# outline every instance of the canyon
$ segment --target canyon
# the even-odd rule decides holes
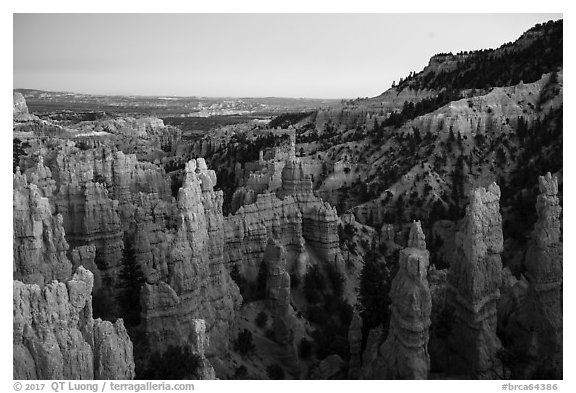
[[[271,116],[191,132],[172,120],[187,100],[165,108],[159,98],[106,98],[106,111],[93,109],[102,97],[21,90],[13,92],[13,379],[561,379],[563,375],[563,177],[562,154],[563,69],[556,56],[562,20],[534,27],[515,42],[494,50],[433,56],[427,66],[376,97],[327,104],[319,109],[309,108],[318,100],[273,104]],[[223,102],[211,109],[258,110],[260,102]],[[550,44],[546,62],[524,55]],[[507,79],[501,61],[519,73]]]

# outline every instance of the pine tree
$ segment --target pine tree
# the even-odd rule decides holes
[[[383,325],[386,334],[390,316],[389,307],[391,303],[389,296],[391,281],[391,275],[384,265],[377,261],[375,252],[369,251],[364,258],[364,265],[360,274],[359,295],[359,303],[361,314],[363,321],[363,338],[366,339],[369,331],[374,328]]]
[[[147,379],[151,380],[168,379],[175,380],[194,379],[198,378],[197,372],[199,371],[202,365],[202,358],[197,354],[192,352],[189,347],[182,347],[170,346],[164,353],[154,352],[151,354],[147,368],[139,373],[137,373],[136,379]]]
[[[268,273],[268,269],[267,265],[265,261],[262,261],[259,268],[257,279],[256,296],[255,294],[256,299],[265,299],[266,297],[266,285]]]
[[[30,144],[27,142],[23,142],[18,138],[14,138],[13,141],[13,173],[16,173],[16,169],[19,165],[20,157],[26,155],[26,153],[25,149],[30,147]]]
[[[449,134],[448,139],[451,143],[452,142],[455,140],[455,136],[453,131],[453,127],[452,124],[449,128]]]
[[[231,270],[230,275],[232,279],[237,285],[239,289],[245,303],[249,302],[251,300],[249,284],[243,275],[239,271],[238,265],[233,265]]]
[[[140,302],[140,290],[145,281],[144,275],[141,268],[138,264],[135,257],[135,252],[131,241],[125,238],[121,271],[119,275],[119,282],[120,290],[117,298],[120,308],[121,315],[126,325],[133,326],[138,325],[140,321],[140,313],[141,309]]]

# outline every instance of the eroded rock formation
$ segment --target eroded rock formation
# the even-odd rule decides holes
[[[39,119],[35,116],[30,114],[28,108],[26,101],[23,95],[17,92],[13,92],[13,117],[14,121],[18,121],[20,122],[25,121],[36,120]]]
[[[347,364],[340,356],[336,354],[332,354],[327,357],[318,363],[317,367],[313,370],[312,375],[313,379],[326,380],[337,380],[345,378],[345,371]]]
[[[340,254],[338,232],[338,225],[339,221],[336,209],[326,202],[314,195],[312,191],[312,182],[309,176],[305,175],[301,163],[296,160],[288,160],[282,172],[282,187],[278,190],[277,194],[280,198],[293,197],[302,215],[302,234],[307,243],[326,261],[333,264],[341,270],[343,261]]]
[[[427,279],[427,271],[429,263],[429,253],[426,249],[425,238],[421,228],[420,222],[414,222],[410,231],[408,247],[400,251],[399,270],[392,282],[390,293],[391,302],[391,318],[388,338],[380,350],[384,357],[386,367],[382,375],[387,379],[427,379],[430,366],[430,361],[427,348],[429,337],[430,317],[432,304],[430,291]]]
[[[271,306],[273,317],[273,327],[276,341],[282,344],[290,344],[293,340],[293,335],[290,318],[290,276],[287,271],[286,260],[286,250],[279,241],[269,237],[264,254],[264,262],[267,266],[266,292]]]
[[[472,191],[466,213],[456,238],[457,258],[449,268],[448,301],[454,312],[454,326],[450,341],[450,346],[457,356],[451,363],[455,368],[454,372],[463,373],[476,378],[493,378],[497,362],[496,353],[502,346],[496,334],[497,306],[500,295],[502,265],[500,254],[503,250],[502,220],[499,209],[500,189],[494,182],[487,188],[478,188]]]
[[[362,359],[361,344],[362,346],[362,328],[363,322],[359,312],[354,311],[348,332],[348,339],[350,351],[350,357],[348,375],[349,379],[358,379],[361,373]]]
[[[212,380],[216,379],[214,369],[206,357],[206,350],[210,345],[209,338],[206,333],[206,322],[202,319],[194,319],[192,322],[191,346],[193,352],[200,357],[200,363],[195,375],[201,380]]]
[[[391,304],[391,317],[388,337],[384,343],[379,346],[377,359],[364,367],[364,378],[373,379],[427,379],[430,366],[428,347],[431,307],[431,296],[427,278],[427,272],[429,261],[429,253],[426,249],[425,238],[419,222],[413,222],[409,236],[408,247],[400,251],[399,270],[393,280],[390,292]]]
[[[203,159],[191,161],[187,166],[183,185],[176,200],[171,195],[170,183],[166,178],[164,170],[153,164],[138,161],[135,155],[127,154],[105,147],[88,150],[79,149],[70,143],[60,143],[51,148],[39,148],[37,154],[27,158],[24,166],[28,175],[38,183],[38,198],[45,194],[48,198],[41,203],[42,213],[36,216],[25,212],[15,215],[15,227],[26,227],[17,221],[21,215],[23,221],[38,216],[28,227],[41,228],[44,219],[44,235],[35,228],[41,241],[55,243],[44,247],[42,261],[65,253],[70,243],[73,266],[83,265],[94,272],[94,284],[99,299],[104,301],[117,298],[125,256],[123,252],[127,241],[133,252],[137,268],[142,271],[146,283],[142,290],[142,326],[150,351],[162,352],[172,346],[190,346],[196,319],[205,319],[205,334],[213,345],[207,351],[207,357],[227,347],[236,312],[241,300],[237,287],[231,279],[223,263],[224,238],[222,209],[222,193],[212,190],[217,181],[214,171],[208,170]],[[15,232],[15,255],[27,248],[23,246],[29,239]],[[33,258],[25,258],[26,263],[15,262],[15,269],[29,269],[25,263],[32,264]],[[55,278],[69,278],[70,274],[51,275],[43,272],[38,277]],[[15,211],[19,211],[22,197],[15,191]],[[51,261],[49,269],[56,272],[59,264]],[[119,310],[104,304],[116,316]],[[56,216],[48,215],[52,210],[61,214]],[[147,125],[140,131],[151,132]],[[46,230],[51,230],[55,234],[47,235]],[[60,220],[59,226],[50,222]]]
[[[62,185],[55,201],[58,212],[64,217],[63,224],[66,231],[68,241],[74,246],[95,245],[95,262],[100,270],[109,280],[112,286],[118,276],[122,257],[123,241],[122,225],[118,213],[118,201],[109,198],[108,191],[103,184],[91,182],[81,184],[75,183]]]
[[[89,245],[72,250],[73,263],[67,258],[68,244],[66,240],[62,216],[58,214],[54,215],[49,201],[35,184],[28,184],[26,176],[16,172],[13,181],[13,199],[14,257],[13,261],[14,363],[14,379],[130,379],[134,377],[134,363],[131,342],[121,320],[117,320],[115,324],[92,318],[92,292],[94,281],[92,273],[83,267],[94,268],[95,249]],[[71,279],[73,264],[77,271]]]
[[[163,170],[152,164],[138,161],[134,154],[127,154],[105,147],[88,150],[79,149],[72,144],[67,143],[57,145],[50,149],[41,149],[23,163],[27,177],[39,187],[43,196],[47,196],[56,212],[62,215],[67,240],[71,247],[95,246],[95,265],[87,267],[96,275],[95,288],[97,292],[104,291],[107,298],[114,298],[114,291],[122,262],[123,238],[125,232],[131,232],[134,224],[136,211],[140,208],[155,219],[161,214],[168,215],[174,210],[170,206],[173,200],[171,196],[170,187]],[[102,288],[100,277],[108,284]],[[135,250],[138,254],[145,251]]]
[[[226,243],[225,261],[228,266],[238,266],[239,270],[249,282],[255,282],[269,237],[275,237],[273,231],[277,232],[278,239],[285,248],[287,252],[296,255],[304,250],[304,240],[302,236],[302,216],[293,198],[289,197],[282,200],[271,193],[258,195],[255,203],[241,207],[234,215],[225,218],[224,222],[225,228]],[[293,257],[287,256],[288,272],[294,268],[295,262]]]
[[[92,318],[91,294],[93,283],[92,273],[80,266],[73,277],[67,283],[54,281],[44,286],[33,284],[26,284],[17,280],[13,280],[13,351],[14,379],[133,379],[134,373],[133,348],[121,318],[114,323]]]
[[[72,265],[66,255],[69,245],[65,238],[62,215],[53,215],[48,198],[41,197],[41,192],[35,184],[28,184],[26,176],[17,172],[13,177],[13,278],[26,283],[42,285],[53,280],[63,281],[69,278],[72,272]]]
[[[175,127],[165,125],[162,119],[154,117],[141,117],[137,118],[131,117],[114,117],[93,121],[84,121],[74,125],[72,129],[77,136],[84,137],[89,137],[101,134],[109,134],[127,138],[136,138],[148,141],[148,147],[160,148],[165,151],[169,151],[176,147],[176,143],[181,139],[182,134],[180,129]]]
[[[557,178],[548,173],[539,177],[539,187],[540,193],[537,199],[536,207],[538,218],[532,236],[532,240],[526,254],[525,264],[529,283],[525,312],[528,320],[528,330],[535,332],[537,345],[537,362],[544,365],[555,373],[555,377],[562,377],[563,335],[562,295],[563,269],[562,223],[561,218],[562,207],[557,196],[558,190]]]
[[[157,283],[146,283],[141,290],[142,322],[147,340],[152,350],[162,352],[170,346],[182,346],[191,345],[191,336],[195,330],[194,319],[204,319],[211,345],[207,350],[208,357],[212,354],[226,349],[231,336],[230,332],[234,325],[235,310],[239,308],[241,299],[238,288],[231,278],[223,263],[224,238],[222,208],[222,191],[216,192],[212,188],[216,181],[214,171],[208,170],[203,159],[191,160],[186,166],[184,182],[178,195],[175,233],[166,233],[166,239],[168,255],[166,256],[167,270],[160,270]]]
[[[304,241],[325,261],[334,264],[339,270],[343,269],[343,260],[339,249],[338,226],[339,221],[336,209],[313,194],[311,177],[305,174],[302,163],[295,156],[295,135],[290,133],[290,145],[287,151],[276,149],[273,161],[265,161],[261,154],[258,169],[250,173],[247,184],[236,191],[233,197],[233,211],[238,208],[235,215],[226,218],[227,259],[229,264],[239,266],[239,270],[250,282],[255,280],[266,242],[272,231],[272,223],[276,221],[281,237],[281,241],[289,253],[288,268],[289,272],[294,272],[294,256],[304,252]],[[238,263],[243,255],[242,265]]]
[[[303,236],[307,243],[326,261],[333,264],[341,272],[343,268],[343,259],[339,248],[338,223],[339,222],[336,208],[331,206],[328,202],[324,202],[319,198],[315,203],[302,208]]]

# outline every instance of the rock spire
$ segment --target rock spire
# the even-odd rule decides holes
[[[448,282],[448,303],[453,307],[455,316],[453,333],[450,339],[450,346],[456,355],[452,363],[456,368],[454,372],[461,373],[480,379],[493,378],[497,362],[496,353],[502,346],[496,334],[497,304],[500,297],[502,266],[500,254],[503,250],[502,219],[499,206],[500,188],[493,182],[488,188],[479,188],[472,190],[466,214],[456,235],[456,248],[457,256],[455,262],[450,266]]]

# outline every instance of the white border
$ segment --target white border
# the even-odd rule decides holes
[[[12,13],[23,12],[238,12],[356,13],[367,12],[384,12],[453,13],[457,12],[470,13],[512,13],[516,12],[537,13],[564,13],[565,70],[564,74],[566,113],[572,114],[573,102],[572,84],[574,68],[573,14],[570,1],[537,1],[505,2],[501,0],[482,0],[477,2],[413,0],[394,4],[366,0],[319,2],[308,0],[291,0],[280,4],[265,0],[223,1],[155,1],[121,2],[117,0],[101,0],[97,2],[61,1],[23,0],[3,4],[0,25],[4,68],[1,95],[3,113],[2,124],[1,184],[5,184],[2,195],[2,212],[3,219],[1,242],[1,249],[7,254],[2,265],[3,276],[0,315],[5,317],[2,326],[2,348],[1,387],[6,391],[12,391],[12,365],[10,340],[12,333],[9,316],[12,308],[8,266],[10,250],[9,238],[12,211],[9,207],[11,177],[8,170],[12,165],[8,162],[11,155],[9,136],[12,120],[9,110],[11,105],[9,92],[13,77],[9,71],[12,60]],[[220,391],[238,390],[251,392],[258,390],[291,391],[298,388],[307,390],[320,389],[328,387],[332,390],[349,391],[360,389],[386,389],[397,390],[409,388],[440,392],[451,391],[482,392],[501,391],[501,381],[385,381],[381,382],[361,381],[294,381],[283,383],[264,381],[227,381],[205,382],[199,381],[196,390],[213,389]],[[564,311],[564,324],[568,333],[564,338],[564,381],[558,381],[561,391],[575,390],[573,367],[574,339],[570,333],[575,321],[571,305],[569,301]],[[569,203],[564,205],[564,222],[569,224],[565,227],[564,236],[566,240],[564,274],[568,284],[565,288],[565,300],[575,298],[572,282],[574,277],[573,258],[574,231],[570,224],[574,221],[574,207]],[[573,196],[574,154],[570,154],[574,145],[574,134],[576,130],[572,116],[566,116],[565,120],[564,159],[564,201],[571,201]]]

